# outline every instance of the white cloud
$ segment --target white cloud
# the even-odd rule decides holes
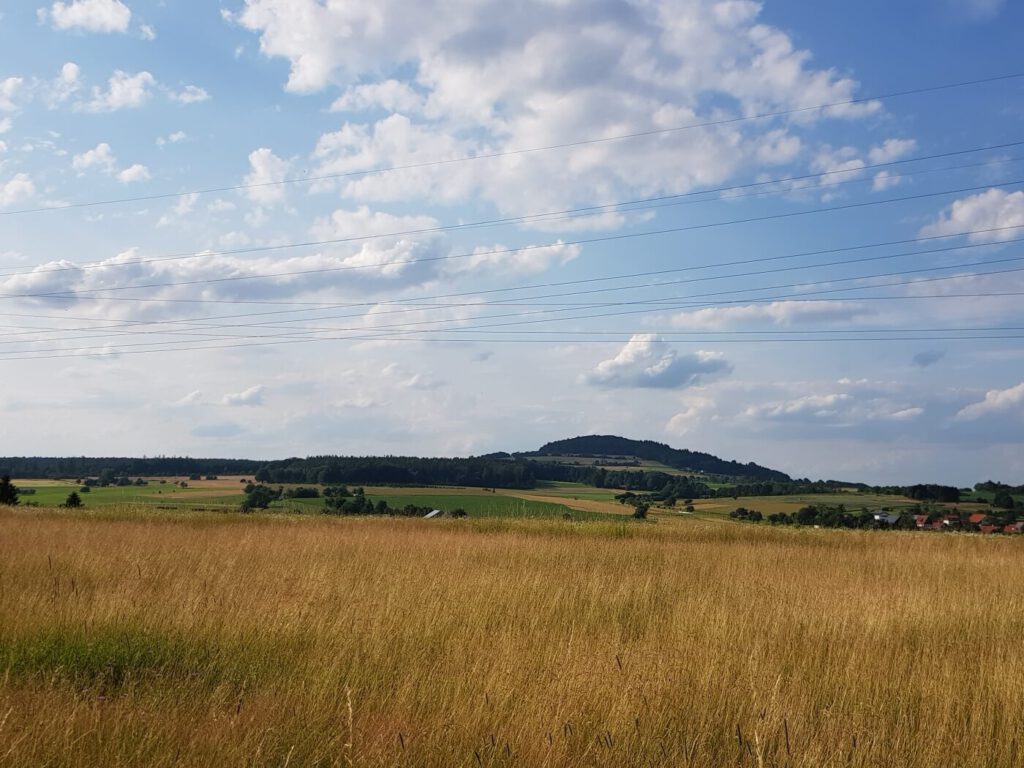
[[[662,338],[653,334],[636,334],[630,339],[615,357],[602,361],[591,371],[581,377],[582,382],[595,386],[610,388],[684,388],[698,384],[707,377],[731,372],[732,367],[721,354],[701,350],[694,353],[680,353],[666,344]]]
[[[870,423],[879,424],[910,421],[924,415],[924,408],[896,400],[874,381],[841,379],[836,384],[840,390],[823,394],[811,393],[788,399],[747,406],[742,412],[743,417],[752,421],[798,424],[816,426],[849,428]]]
[[[999,188],[991,189],[956,201],[939,215],[938,219],[920,230],[921,237],[929,237],[971,232],[969,239],[973,242],[999,242],[1021,237],[1022,228],[1005,229],[1009,227],[1024,227],[1024,192],[1019,191],[1011,193]],[[1002,229],[997,232],[983,232],[992,229]]]
[[[1024,382],[1015,386],[1001,390],[996,389],[988,391],[982,401],[970,404],[959,411],[956,415],[956,420],[974,420],[989,416],[1014,414],[1018,416],[1024,415]]]
[[[9,132],[13,124],[10,117],[0,119],[0,135]]]
[[[825,147],[821,148],[812,161],[811,166],[814,171],[823,175],[815,184],[827,187],[859,177],[866,163],[859,155],[859,151],[855,147],[846,146],[836,149]]]
[[[244,191],[249,200],[262,206],[268,206],[276,204],[284,200],[285,191],[280,182],[284,181],[290,168],[290,162],[276,156],[271,149],[263,147],[251,152],[248,159],[252,170],[243,180],[243,184],[250,185],[258,185]]]
[[[884,170],[875,174],[873,179],[872,190],[878,192],[887,190],[900,184],[902,180],[900,177],[893,175],[890,171]]]
[[[122,109],[141,107],[150,97],[157,80],[147,70],[132,74],[117,69],[108,81],[108,87],[106,91],[94,86],[91,100],[77,105],[78,109],[91,112],[110,112]]]
[[[188,138],[187,134],[183,131],[176,131],[165,137],[158,137],[156,140],[156,144],[161,147],[170,144],[180,143]]]
[[[207,210],[212,213],[223,213],[235,210],[237,206],[232,202],[225,200],[221,198],[217,198],[207,205]]]
[[[452,260],[446,264],[445,271],[452,274],[478,271],[485,268],[499,273],[520,274],[534,274],[544,272],[555,266],[562,266],[577,258],[583,249],[578,245],[567,245],[560,240],[551,245],[538,246],[533,245],[512,249],[499,244],[478,247],[470,258]]]
[[[200,103],[208,100],[211,98],[208,92],[204,89],[195,85],[187,85],[182,90],[177,92],[169,90],[167,91],[169,98],[182,104],[187,104]]]
[[[868,155],[869,159],[872,164],[879,164],[893,162],[905,157],[913,152],[917,149],[917,141],[913,139],[904,139],[890,138],[881,144],[870,149]]]
[[[682,393],[680,397],[683,409],[672,416],[665,426],[665,433],[674,436],[681,436],[689,434],[707,421],[714,421],[718,419],[717,412],[718,406],[714,398],[699,388]]]
[[[806,323],[818,323],[830,321],[845,322],[873,314],[874,312],[860,303],[821,301],[778,301],[769,303],[738,306],[708,308],[680,313],[673,316],[671,322],[674,327],[700,329],[720,329],[745,323],[755,330],[761,328],[765,323],[776,326],[791,326]]]
[[[318,174],[342,173],[572,142],[581,138],[657,131],[702,121],[844,101],[856,96],[857,83],[833,71],[812,67],[810,52],[797,49],[786,33],[759,21],[760,3],[693,0],[632,3],[616,0],[595,5],[529,0],[512,8],[498,0],[466,0],[445,4],[412,4],[391,0],[367,4],[316,2],[312,0],[247,0],[243,11],[228,18],[259,35],[262,54],[287,59],[291,67],[287,90],[312,93],[337,84],[347,88],[333,106],[354,113],[377,109],[393,113],[379,119],[364,114],[323,136],[314,155]],[[718,185],[751,165],[776,165],[794,161],[802,154],[802,139],[776,120],[665,132],[626,142],[594,143],[553,152],[519,153],[476,163],[446,164],[356,177],[336,183],[344,196],[363,202],[488,200],[508,215],[650,195],[682,193],[701,186]],[[802,112],[787,122],[806,126],[824,117],[854,119],[879,110],[877,102]],[[402,67],[414,72],[410,81],[402,83],[377,75]],[[608,220],[576,219],[572,226],[608,227]],[[567,225],[544,222],[545,229]]]
[[[54,2],[47,13],[45,9],[40,9],[40,17],[44,18],[48,15],[54,27],[61,30],[76,29],[98,33],[126,32],[129,26],[132,14],[130,9],[119,0],[71,0],[71,2]]]
[[[102,142],[92,149],[74,156],[72,162],[72,168],[80,174],[90,169],[98,169],[105,172],[112,172],[117,162],[109,143]]]
[[[156,30],[150,25],[144,24],[139,27],[139,34],[140,38],[146,41],[152,41],[156,39]]]
[[[199,197],[198,193],[191,193],[180,196],[175,204],[169,212],[162,215],[158,220],[157,227],[164,227],[181,220],[188,216],[192,212]]]
[[[259,406],[263,404],[263,397],[265,390],[264,385],[256,385],[238,393],[226,394],[222,400],[223,404],[231,406]]]
[[[425,104],[425,98],[406,83],[391,79],[378,83],[362,84],[349,87],[344,94],[333,102],[330,108],[331,112],[356,112],[377,109],[408,114],[418,113],[422,111]]]
[[[778,129],[770,132],[763,137],[756,151],[756,157],[762,163],[768,165],[781,165],[791,162],[799,156],[803,147],[800,137],[792,134],[784,129]]]
[[[14,98],[21,89],[24,81],[21,77],[8,77],[0,81],[0,111],[15,111],[17,108]]]
[[[81,88],[79,65],[73,62],[66,62],[62,67],[60,72],[56,78],[50,82],[46,100],[51,109],[65,102]]]
[[[0,182],[0,207],[5,207],[29,198],[35,194],[35,187],[33,182],[27,174],[23,173],[19,173],[14,176],[5,182]]]
[[[118,180],[126,184],[148,180],[150,177],[149,169],[144,165],[136,163],[124,169],[117,174]]]

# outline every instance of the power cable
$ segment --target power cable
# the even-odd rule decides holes
[[[700,128],[714,127],[764,119],[769,119],[926,93],[930,93],[1023,78],[1024,73],[1007,74],[891,92],[875,96],[851,99],[816,105],[686,124],[674,127],[607,136],[536,147],[522,148],[391,166],[384,166],[368,169],[266,182],[205,188],[182,192],[162,193],[96,201],[83,201],[50,206],[0,211],[0,216],[11,216],[52,211],[150,201],[241,190],[297,183],[332,180],[380,173],[409,170],[563,149],[673,133]]]

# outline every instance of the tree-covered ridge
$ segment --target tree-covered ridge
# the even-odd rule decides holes
[[[80,478],[99,476],[105,472],[120,477],[159,477],[205,475],[245,475],[254,473],[267,462],[258,460],[211,458],[165,457],[0,457],[0,472],[17,478],[34,479]]]
[[[303,459],[296,458],[265,463],[255,475],[257,481],[274,483],[317,483],[326,485],[344,483],[372,485],[436,485],[526,489],[534,488],[537,480],[527,462],[485,458],[426,458],[393,456],[365,457],[315,456]]]
[[[711,454],[673,448],[665,444],[647,440],[636,440],[610,435],[591,435],[550,442],[531,455],[556,456],[575,455],[588,457],[599,456],[631,456],[661,463],[671,468],[734,477],[746,477],[762,480],[786,482],[791,478],[784,473],[761,466],[752,462],[744,464],[736,461],[722,459]]]

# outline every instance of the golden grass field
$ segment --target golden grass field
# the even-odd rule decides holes
[[[0,508],[0,766],[888,766],[1020,766],[1024,756],[1024,540],[970,535],[812,530],[701,521],[587,523],[557,521],[365,519],[168,513],[128,509],[78,513]]]

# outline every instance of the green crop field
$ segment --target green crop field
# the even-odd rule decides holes
[[[83,504],[87,507],[133,504],[151,506],[196,506],[216,508],[237,507],[245,497],[240,488],[236,494],[200,486],[183,488],[170,482],[162,484],[155,480],[144,486],[120,486],[94,487],[84,492],[80,485],[63,482],[32,480],[20,480],[15,482],[21,493],[21,503],[49,507],[62,505],[70,493],[77,492]]]
[[[739,507],[760,511],[764,515],[779,513],[793,513],[806,506],[834,506],[842,504],[851,512],[857,512],[862,510],[875,511],[886,509],[897,511],[917,506],[920,502],[901,496],[854,492],[845,492],[832,494],[799,494],[795,495],[705,499],[694,501],[695,513],[714,516],[726,516]],[[972,509],[975,505],[969,502],[962,502],[958,504],[931,504],[936,507]]]

